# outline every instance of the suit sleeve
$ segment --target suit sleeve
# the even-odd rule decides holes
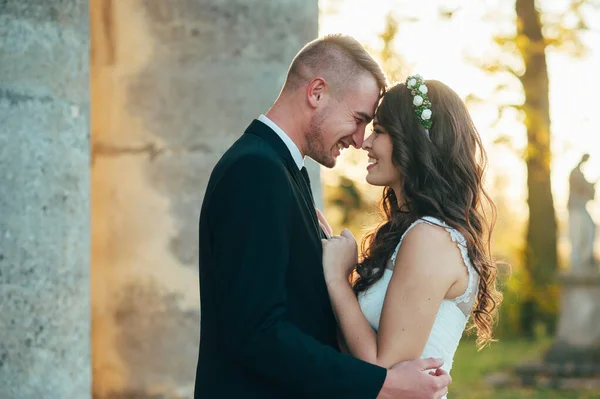
[[[303,394],[311,398],[376,398],[386,377],[386,370],[341,353],[305,334],[287,319],[286,290],[286,273],[290,256],[292,209],[292,190],[287,174],[280,164],[265,158],[252,157],[239,161],[228,170],[216,187],[212,197],[210,224],[212,232],[212,246],[216,260],[214,273],[217,284],[220,321],[225,343],[230,343],[227,353],[258,377],[268,379],[276,386]]]

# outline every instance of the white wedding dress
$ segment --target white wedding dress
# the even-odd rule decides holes
[[[459,232],[438,219],[431,217],[423,217],[412,224],[402,236],[381,279],[359,295],[358,300],[363,313],[374,330],[378,331],[380,318],[386,291],[392,276],[397,254],[405,235],[416,225],[420,223],[426,223],[443,227],[449,234],[460,250],[469,275],[468,286],[463,294],[453,299],[443,299],[437,314],[429,337],[422,354],[421,358],[435,357],[444,359],[443,369],[450,372],[456,350],[465,328],[478,291],[479,276],[471,265],[464,236]]]

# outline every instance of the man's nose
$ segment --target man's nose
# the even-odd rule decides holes
[[[354,145],[355,148],[358,149],[362,148],[364,141],[365,132],[365,128],[359,128],[359,129],[352,137]]]

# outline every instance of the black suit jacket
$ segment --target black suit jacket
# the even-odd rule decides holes
[[[322,270],[321,232],[308,186],[285,144],[267,125],[255,120],[241,137],[224,155],[213,170],[205,195],[200,216],[200,263],[201,337],[195,391],[195,399],[230,398],[258,399],[283,398],[346,398],[367,399],[376,397],[385,380],[386,370],[339,352],[336,336],[336,322],[332,312]]]

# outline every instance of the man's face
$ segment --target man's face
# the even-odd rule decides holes
[[[325,105],[317,110],[311,121],[310,129],[307,135],[307,149],[306,154],[317,162],[329,168],[334,167],[341,150],[350,147],[361,148],[364,138],[366,126],[373,118],[379,98],[380,90],[373,75],[365,73],[357,76],[351,87],[342,90],[338,98],[330,97]]]

